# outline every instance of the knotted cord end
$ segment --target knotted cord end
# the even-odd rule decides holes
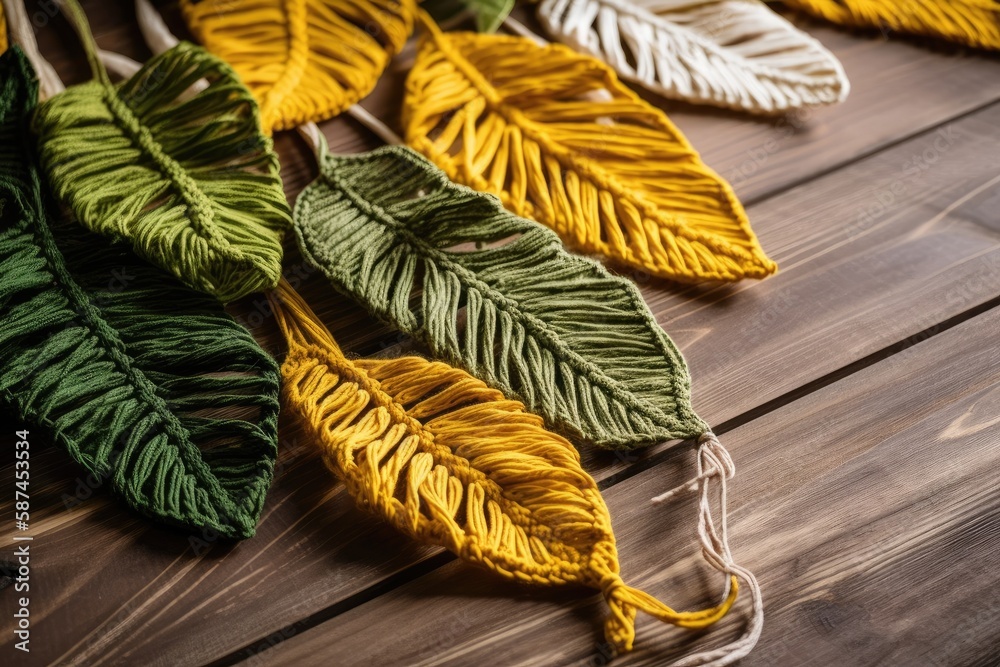
[[[605,623],[605,637],[618,654],[632,650],[635,636],[635,622],[637,611],[641,610],[662,622],[689,629],[701,629],[711,626],[725,616],[736,601],[739,587],[735,576],[730,577],[725,598],[719,604],[699,611],[681,612],[675,610],[644,591],[626,585],[618,574],[610,573],[602,579],[601,588],[611,612]]]
[[[727,481],[735,475],[735,466],[729,454],[710,430],[699,438],[698,459],[698,475],[687,483],[652,499],[654,503],[663,502],[687,490],[697,490],[699,494],[698,534],[703,556],[712,567],[729,575],[727,600],[734,599],[738,578],[746,582],[750,595],[752,608],[750,620],[744,633],[739,639],[724,646],[688,656],[676,662],[673,667],[722,667],[745,657],[758,642],[763,626],[763,604],[759,585],[753,573],[734,562],[728,542],[727,507]],[[717,481],[720,510],[718,522],[713,518],[710,493],[713,478]]]

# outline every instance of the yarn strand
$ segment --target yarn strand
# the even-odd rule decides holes
[[[111,86],[110,78],[99,57],[99,48],[94,38],[87,18],[82,8],[76,0],[56,0],[57,4],[70,23],[77,35],[84,49],[91,72],[93,80],[105,85]]]
[[[0,2],[0,55],[7,50],[8,46],[7,28],[5,14],[2,2]]]

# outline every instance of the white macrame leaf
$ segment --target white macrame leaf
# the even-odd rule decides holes
[[[764,114],[768,114],[843,101],[850,86],[839,61],[815,39],[802,32],[758,0],[543,0],[537,9],[540,21],[552,37],[579,51],[604,60],[624,78],[668,98]]]

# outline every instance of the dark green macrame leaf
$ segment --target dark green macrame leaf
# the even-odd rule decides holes
[[[392,147],[357,156],[325,156],[321,176],[300,195],[293,217],[302,254],[328,276],[335,287],[366,305],[374,315],[427,343],[434,355],[459,365],[543,415],[550,424],[604,447],[627,448],[669,439],[697,437],[708,429],[690,408],[690,380],[680,353],[656,322],[633,284],[611,275],[595,261],[565,253],[557,236],[546,228],[505,211],[498,199],[450,182],[443,172],[407,147]],[[462,245],[478,244],[479,250],[463,251]],[[495,248],[482,246],[517,237]]]
[[[32,71],[16,46],[0,58],[0,343],[0,397],[18,411],[22,426],[46,432],[87,470],[104,479],[132,508],[157,519],[195,529],[210,528],[225,536],[243,538],[253,535],[272,476],[276,453],[279,377],[277,366],[245,329],[225,314],[217,299],[189,288],[132,253],[125,244],[115,244],[74,224],[49,225],[49,216],[54,207],[43,192],[25,127],[36,97]]]
[[[128,241],[139,255],[167,270],[191,286],[228,301],[274,286],[279,278],[282,254],[281,239],[291,220],[278,171],[278,162],[270,139],[260,132],[257,103],[228,66],[197,46],[183,43],[151,60],[120,87],[111,84],[99,62],[92,58],[95,80],[72,87],[39,105],[32,125],[39,138],[41,159],[57,196],[69,204],[79,221],[93,231]],[[211,83],[204,89],[191,88],[203,77]]]

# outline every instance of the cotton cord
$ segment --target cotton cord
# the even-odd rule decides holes
[[[149,0],[135,0],[135,9],[136,17],[143,39],[154,55],[158,55],[177,45],[180,40],[172,33],[159,12]]]
[[[736,564],[730,551],[728,533],[728,498],[727,483],[735,474],[735,466],[729,454],[712,432],[708,431],[700,437],[697,455],[697,476],[688,482],[651,500],[655,504],[662,504],[692,490],[697,490],[699,495],[699,510],[698,533],[703,555],[712,567],[735,578],[740,578],[747,583],[751,599],[751,616],[744,634],[737,640],[725,646],[686,657],[676,663],[676,667],[720,667],[731,664],[749,654],[762,634],[764,613],[760,586],[752,572]],[[713,519],[711,489],[713,479],[717,485],[720,510],[718,523]]]
[[[462,559],[511,580],[534,585],[583,585],[602,591],[611,612],[605,624],[606,639],[621,653],[633,649],[636,613],[641,610],[666,623],[693,629],[705,628],[725,616],[735,600],[738,586],[733,577],[726,598],[718,605],[696,612],[679,612],[622,581],[610,516],[593,479],[582,469],[576,449],[565,439],[544,429],[540,418],[457,368],[417,357],[348,361],[322,323],[286,282],[268,296],[290,349],[282,368],[286,406],[302,420],[321,448],[326,463],[341,480],[357,503],[414,539],[447,548]]]
[[[407,83],[403,115],[406,142],[438,165],[453,180],[500,197],[510,211],[552,227],[569,247],[666,278],[687,282],[724,281],[766,277],[777,269],[761,248],[731,187],[708,167],[664,114],[621,84],[612,70],[600,62],[559,45],[540,46],[525,37],[441,32],[422,11],[418,15],[426,33]]]
[[[126,79],[133,76],[142,69],[142,64],[124,55],[104,50],[99,50],[98,54],[102,64],[109,72],[121,78]]]
[[[782,113],[806,107],[837,103],[846,98],[850,86],[839,60],[816,40],[800,30],[758,0],[718,0],[693,3],[656,0],[542,0],[536,12],[546,32],[559,41],[608,63],[622,78],[668,98],[761,114]]]

